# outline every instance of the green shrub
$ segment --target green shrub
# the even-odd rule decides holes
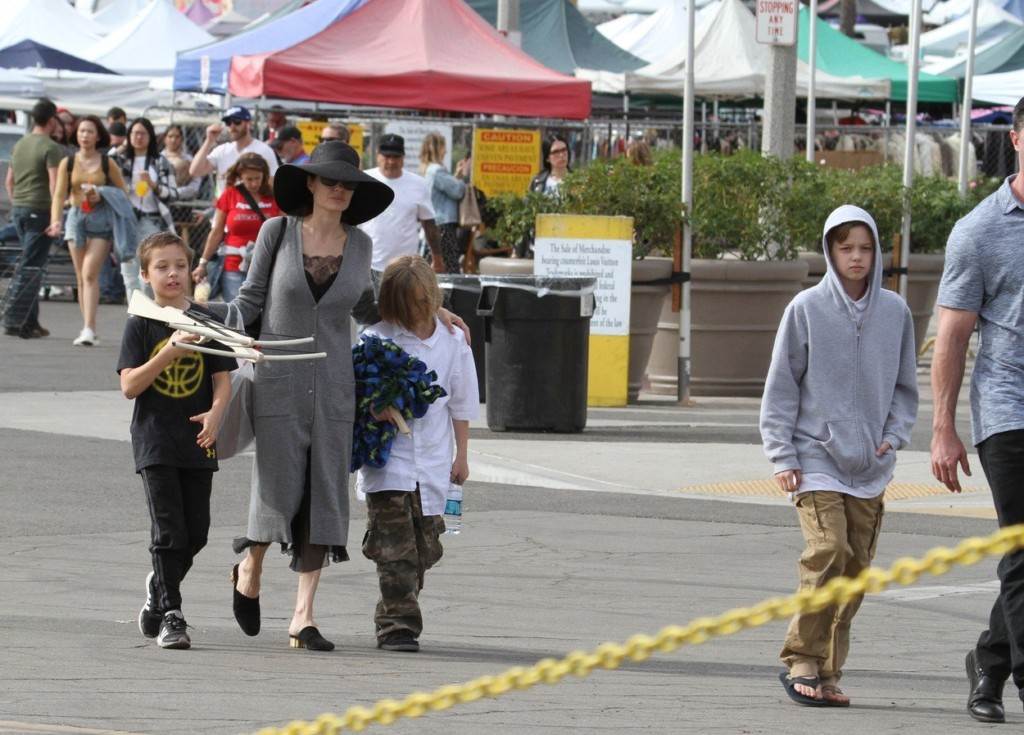
[[[694,204],[691,218],[693,257],[717,259],[730,255],[745,260],[789,260],[801,250],[820,250],[822,227],[829,213],[841,204],[853,204],[867,210],[876,221],[883,250],[891,249],[894,236],[900,233],[902,218],[902,170],[900,165],[885,164],[854,171],[829,168],[795,158],[784,161],[752,151],[742,151],[730,156],[711,154],[695,156],[693,178]],[[634,166],[624,158],[597,161],[568,174],[557,198],[534,193],[521,197],[505,195],[490,202],[501,215],[494,232],[501,242],[513,245],[532,235],[535,217],[541,213],[559,213],[633,216],[635,224],[634,258],[641,258],[648,254],[671,254],[674,232],[686,220],[681,201],[681,152],[677,149],[657,155],[653,167]],[[1002,182],[979,179],[966,199],[959,196],[956,181],[939,176],[917,176],[912,190],[912,252],[941,252],[954,224]]]

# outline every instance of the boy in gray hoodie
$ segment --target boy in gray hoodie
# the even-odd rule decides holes
[[[870,214],[857,207],[843,204],[826,219],[822,241],[828,271],[819,284],[798,294],[786,309],[777,334],[761,407],[760,428],[765,452],[774,465],[775,478],[781,489],[792,494],[806,546],[799,560],[799,590],[816,589],[837,576],[854,577],[869,566],[874,555],[884,507],[883,494],[894,473],[895,451],[907,445],[917,412],[916,354],[912,316],[903,298],[882,288],[882,262],[876,226]],[[807,706],[849,706],[849,700],[837,686],[848,651],[851,622],[862,600],[858,599],[816,612],[796,615],[790,624],[780,658],[789,670],[779,676],[791,699]]]

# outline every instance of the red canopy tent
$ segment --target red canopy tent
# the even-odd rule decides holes
[[[318,34],[282,51],[232,58],[229,85],[230,93],[247,98],[266,97],[378,106],[526,116],[583,119],[589,115],[591,100],[590,84],[548,69],[509,43],[462,0],[372,0]]]

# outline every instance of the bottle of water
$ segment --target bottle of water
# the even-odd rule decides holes
[[[462,532],[462,504],[463,492],[461,486],[452,483],[449,488],[444,513],[445,535],[456,535]]]

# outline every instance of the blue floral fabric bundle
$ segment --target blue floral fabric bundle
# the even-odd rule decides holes
[[[420,360],[406,352],[391,340],[365,334],[353,349],[354,372],[356,384],[356,403],[351,472],[364,465],[377,468],[383,467],[387,462],[398,428],[390,422],[373,420],[371,409],[379,414],[389,406],[394,406],[406,420],[422,417],[434,401],[446,395],[444,388],[436,384],[437,375]]]

